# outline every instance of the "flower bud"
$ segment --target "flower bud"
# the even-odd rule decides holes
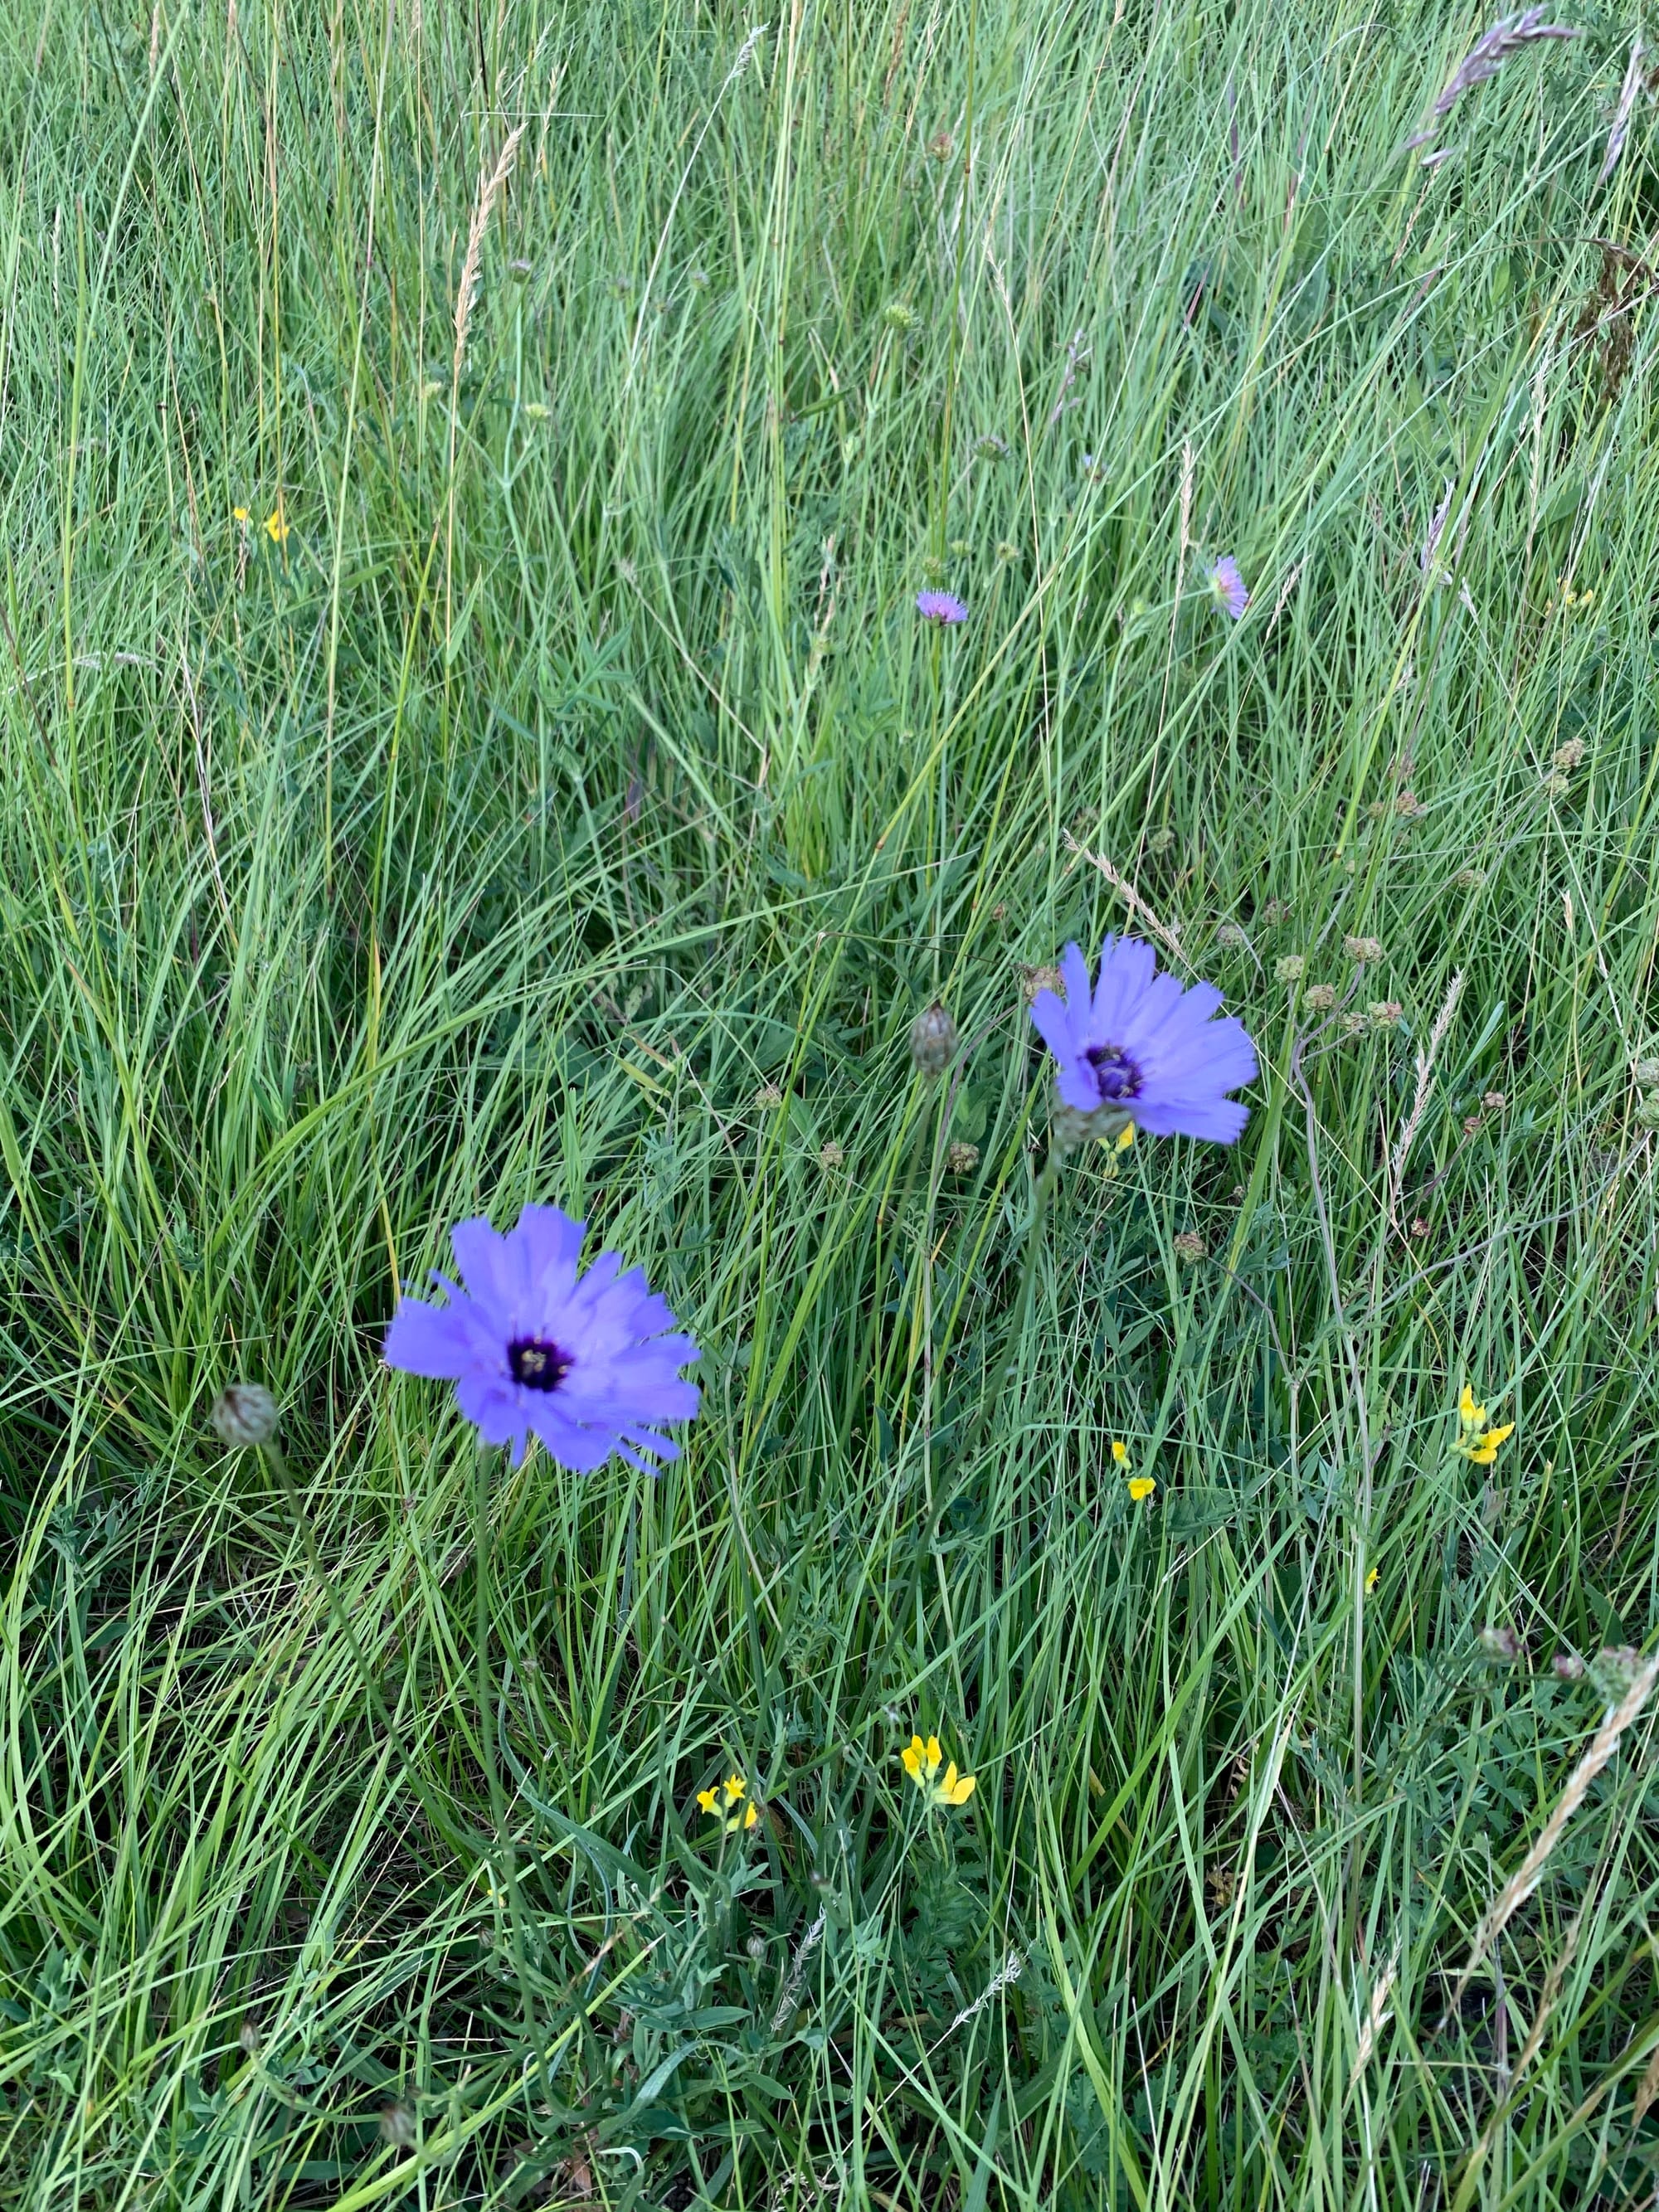
[[[911,1054],[915,1066],[923,1076],[931,1079],[940,1075],[949,1064],[956,1050],[959,1036],[952,1017],[942,1003],[936,1000],[915,1018],[910,1035]]]
[[[1194,1263],[1200,1261],[1207,1256],[1207,1245],[1203,1237],[1196,1231],[1185,1231],[1176,1234],[1172,1241],[1174,1249],[1182,1262]]]
[[[1403,1015],[1403,1008],[1400,1002],[1383,1000],[1370,1002],[1366,1009],[1372,1028],[1386,1030],[1398,1027]]]
[[[1379,961],[1382,956],[1382,948],[1379,940],[1372,937],[1346,934],[1343,939],[1343,949],[1346,957],[1358,965]]]
[[[768,1954],[768,1948],[765,1938],[757,1931],[754,1931],[747,1938],[744,1948],[749,1959],[757,1966],[764,1961]]]
[[[1634,1080],[1638,1087],[1644,1091],[1659,1088],[1659,1057],[1644,1057],[1637,1060],[1633,1071]]]
[[[1241,950],[1247,947],[1249,940],[1245,931],[1238,925],[1231,921],[1223,921],[1216,930],[1216,942],[1219,947],[1228,950]]]
[[[1566,1681],[1576,1681],[1583,1678],[1586,1673],[1586,1663],[1583,1657],[1575,1653],[1562,1651],[1556,1654],[1552,1662],[1553,1671],[1559,1679]]]
[[[277,1424],[277,1407],[270,1391],[258,1384],[241,1382],[228,1384],[214,1402],[210,1416],[213,1427],[223,1443],[231,1448],[254,1447],[268,1443],[275,1434]]]
[[[1279,958],[1275,964],[1275,978],[1281,983],[1292,984],[1299,981],[1304,972],[1305,963],[1304,955],[1290,955]]]
[[[1328,1013],[1335,1006],[1339,994],[1334,986],[1328,984],[1316,984],[1310,987],[1305,994],[1305,1004],[1310,1012],[1317,1013]]]
[[[977,1166],[981,1157],[979,1146],[963,1140],[954,1140],[946,1147],[946,1170],[953,1175],[960,1176],[971,1174]]]
[[[1520,1655],[1522,1645],[1513,1631],[1506,1626],[1488,1626],[1480,1631],[1479,1639],[1482,1650],[1487,1657],[1505,1663],[1513,1662]]]

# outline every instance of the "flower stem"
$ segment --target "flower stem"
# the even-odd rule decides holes
[[[1025,1330],[1048,1203],[1059,1178],[1064,1156],[1059,1147],[1051,1143],[1042,1169],[1034,1182],[1031,1207],[1025,1231],[1021,1271],[1008,1334],[997,1370],[981,1395],[974,1428],[963,1456],[964,1464],[971,1461],[980,1443],[993,1408],[1000,1397]]]
[[[307,1510],[276,1439],[268,1437],[257,1447],[283,1493],[288,1510],[300,1536],[311,1576],[326,1599],[336,1626],[343,1637],[378,1724],[428,1819],[452,1846],[469,1856],[477,1850],[477,1838],[459,1828],[428,1792],[385,1702],[333,1579],[325,1571]]]
[[[544,2096],[551,2094],[544,2051],[527,1974],[515,1860],[495,1753],[494,1698],[489,1654],[490,1476],[497,1450],[480,1444],[476,1455],[474,1496],[475,1663],[480,1739],[490,1805],[494,1848],[500,1855],[502,1887],[506,1894],[509,1936],[528,2042],[537,2058],[538,2076]]]

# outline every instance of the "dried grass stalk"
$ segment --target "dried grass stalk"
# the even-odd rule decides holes
[[[477,287],[483,245],[494,207],[508,179],[526,126],[521,124],[508,135],[494,170],[487,174],[481,171],[478,195],[472,213],[455,312],[456,337],[453,379],[458,386],[464,362],[469,323]]]
[[[1464,975],[1461,970],[1454,975],[1433,1024],[1426,1047],[1416,1054],[1416,1087],[1413,1104],[1389,1160],[1389,1212],[1391,1220],[1398,1208],[1405,1166],[1427,1103],[1437,1058],[1455,1012],[1463,986]]]
[[[1633,39],[1627,67],[1605,151],[1603,161],[1596,180],[1597,186],[1604,185],[1613,172],[1626,145],[1630,121],[1642,84],[1641,62],[1644,48],[1638,35]]]
[[[1164,925],[1141,896],[1109,861],[1084,848],[1068,830],[1062,832],[1066,847],[1075,855],[1097,868],[1127,905],[1132,915],[1141,921],[1149,933],[1159,941],[1175,961],[1186,965],[1186,957],[1175,928]]]
[[[1591,1745],[1577,1765],[1539,1837],[1483,1920],[1477,1931],[1469,1956],[1452,1996],[1448,2013],[1455,2010],[1471,1975],[1519,1907],[1537,1887],[1545,1867],[1569,1820],[1583,1802],[1592,1783],[1613,1755],[1622,1735],[1638,1715],[1659,1677],[1659,1653],[1637,1668],[1625,1696],[1607,1713]]]

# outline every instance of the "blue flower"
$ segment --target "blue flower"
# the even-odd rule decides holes
[[[1231,555],[1224,555],[1213,563],[1209,573],[1209,587],[1218,607],[1235,623],[1242,619],[1250,602],[1250,594],[1245,585],[1236,561]]]
[[[1091,996],[1085,960],[1075,943],[1067,945],[1060,966],[1066,997],[1043,989],[1031,1007],[1032,1019],[1058,1063],[1059,1098],[1076,1113],[1123,1115],[1152,1135],[1183,1134],[1224,1143],[1237,1139],[1248,1119],[1248,1109],[1224,1095],[1257,1075],[1256,1054],[1248,1033],[1236,1018],[1212,1018],[1221,1005],[1221,993],[1205,981],[1185,989],[1174,975],[1157,972],[1152,948],[1133,939],[1106,937],[1097,983]]]
[[[599,1468],[616,1452],[644,1472],[653,1472],[634,1447],[672,1461],[680,1449],[655,1425],[696,1416],[701,1395],[678,1370],[700,1356],[663,1299],[649,1291],[641,1269],[623,1273],[620,1255],[605,1252],[580,1276],[577,1267],[585,1227],[556,1206],[525,1206],[515,1229],[503,1236],[479,1218],[455,1224],[451,1240],[465,1291],[438,1273],[433,1277],[450,1295],[447,1306],[404,1297],[387,1331],[383,1354],[388,1365],[413,1374],[455,1382],[459,1407],[488,1445],[514,1444],[514,1466],[522,1462],[530,1433],[538,1436],[556,1462],[577,1473]]]

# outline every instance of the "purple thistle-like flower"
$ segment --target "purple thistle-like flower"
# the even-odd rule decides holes
[[[1033,1021],[1058,1064],[1057,1091],[1062,1104],[1082,1115],[1121,1114],[1152,1135],[1182,1134],[1227,1144],[1237,1139],[1246,1123],[1248,1109],[1224,1094],[1255,1078],[1258,1060],[1249,1036],[1237,1018],[1212,1018],[1223,1001],[1220,992],[1206,981],[1185,988],[1174,975],[1157,971],[1152,947],[1134,939],[1108,937],[1103,945],[1098,976],[1091,995],[1087,967],[1077,944],[1067,945],[1060,964],[1066,999],[1048,989],[1038,994],[1030,1009]]]
[[[951,626],[966,622],[969,611],[966,604],[954,595],[942,591],[924,590],[917,594],[915,603],[918,612],[925,620],[945,626]]]
[[[680,1449],[656,1425],[695,1417],[701,1395],[678,1370],[700,1355],[662,1298],[650,1292],[640,1268],[623,1273],[621,1255],[605,1252],[583,1274],[577,1272],[585,1226],[555,1206],[526,1205],[514,1231],[501,1235],[483,1218],[459,1222],[450,1235],[464,1290],[435,1271],[433,1279],[450,1294],[446,1307],[404,1297],[387,1331],[383,1354],[388,1366],[456,1383],[457,1403],[487,1445],[513,1444],[513,1465],[522,1462],[530,1434],[538,1437],[556,1462],[575,1473],[597,1469],[616,1452],[643,1472],[653,1473],[638,1449],[672,1461]]]
[[[1236,623],[1242,618],[1249,603],[1250,595],[1235,559],[1230,555],[1223,555],[1212,565],[1209,579],[1210,589],[1218,606]]]

